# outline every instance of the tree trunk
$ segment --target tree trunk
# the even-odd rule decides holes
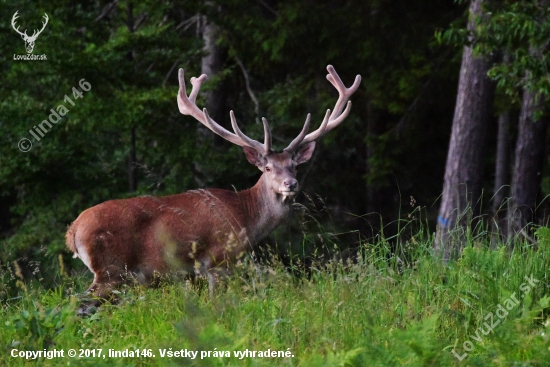
[[[498,212],[502,207],[509,193],[510,151],[510,133],[511,115],[510,110],[499,114],[498,125],[497,150],[496,155],[495,177],[494,186],[494,194],[492,208],[494,213]]]
[[[219,76],[223,69],[227,57],[226,52],[218,43],[221,31],[220,27],[216,24],[212,22],[204,15],[199,15],[199,29],[202,35],[204,44],[203,48],[204,54],[201,61],[201,73],[207,75],[210,81]],[[201,92],[205,99],[205,105],[210,116],[216,121],[222,123],[227,120],[229,114],[226,108],[226,97],[227,97],[225,84],[222,80],[213,88]],[[198,123],[197,128],[198,136],[197,145],[211,145],[216,146],[225,145],[223,138],[211,133],[204,125]],[[200,162],[194,162],[194,168],[200,174],[195,176],[196,183],[201,187],[211,180],[212,176],[209,172],[208,167],[203,166]],[[211,2],[206,2],[206,5],[212,6]]]
[[[535,114],[541,111],[543,104],[543,98],[534,92],[524,90],[523,101],[519,121],[518,135],[515,152],[515,159],[512,178],[512,203],[509,215],[513,230],[510,234],[520,232],[530,223],[535,222],[535,212],[537,201],[541,199],[540,193],[541,173],[545,156],[545,150],[546,132],[548,124],[548,118],[544,116],[535,121]]]
[[[201,73],[209,76],[209,79],[219,75],[223,68],[225,61],[225,51],[217,42],[220,36],[220,27],[206,18],[206,16],[201,16],[202,30],[202,35],[204,43],[204,56],[201,62]],[[203,94],[205,98],[205,106],[208,110],[209,114],[215,121],[219,121],[228,116],[223,116],[225,108],[225,91],[222,83],[218,83],[216,88],[205,91]]]
[[[501,238],[501,234],[505,239],[508,233],[507,212],[507,199],[509,195],[510,155],[511,142],[510,138],[511,116],[511,111],[505,111],[500,114],[498,120],[498,132],[496,157],[495,176],[492,203],[492,209],[494,224],[494,232]]]
[[[529,232],[526,227],[536,221],[536,213],[537,201],[542,199],[541,190],[542,169],[544,164],[546,135],[548,123],[548,116],[542,116],[545,100],[543,96],[535,91],[529,91],[525,87],[519,121],[518,134],[515,151],[515,158],[512,177],[512,189],[511,208],[508,214],[512,228],[509,232],[509,236],[520,233],[529,239]],[[542,54],[542,49],[530,48],[531,54]],[[541,0],[539,5],[547,8],[549,0]],[[539,17],[536,21],[543,23],[546,19]]]
[[[510,132],[511,126],[511,112],[509,109],[500,113],[498,120],[497,146],[496,155],[495,175],[492,206],[492,211],[495,218],[502,219],[506,217],[505,202],[509,195],[510,176],[511,142],[511,136]],[[506,64],[510,64],[510,56],[508,52],[504,52],[502,61]]]
[[[494,83],[488,78],[487,73],[492,63],[491,59],[484,57],[475,57],[471,47],[464,47],[454,116],[444,178],[444,184],[434,247],[436,255],[440,257],[445,262],[456,255],[463,245],[463,234],[471,214],[475,213],[481,196],[486,128],[490,120],[494,90]],[[475,19],[482,14],[483,0],[473,0],[470,5],[470,17],[468,28],[472,30],[475,26]]]

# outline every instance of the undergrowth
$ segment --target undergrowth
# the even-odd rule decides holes
[[[88,275],[78,278],[63,276],[56,288],[47,290],[34,283],[30,284],[13,274],[17,296],[3,299],[1,304],[0,365],[13,366],[35,365],[36,360],[12,357],[12,352],[64,350],[64,357],[53,358],[39,357],[40,365],[111,366],[154,366],[177,365],[208,366],[489,366],[547,366],[550,360],[549,300],[550,228],[540,228],[536,233],[537,245],[519,241],[512,246],[493,246],[491,235],[471,237],[458,260],[443,265],[431,255],[432,237],[423,233],[413,234],[402,240],[379,237],[375,241],[362,243],[358,251],[329,261],[314,259],[306,266],[297,261],[284,264],[275,256],[260,265],[244,260],[211,298],[206,282],[173,281],[156,288],[125,286],[118,290],[118,304],[105,304],[91,317],[77,317],[80,299],[76,291],[82,291],[90,280]],[[139,357],[109,357],[109,349],[127,353],[139,350]],[[168,356],[177,351],[198,352],[193,360],[188,356]],[[69,349],[77,351],[77,357],[67,357]],[[247,351],[256,351],[255,357],[242,355]],[[280,357],[272,357],[271,352],[280,353]]]

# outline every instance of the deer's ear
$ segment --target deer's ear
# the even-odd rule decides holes
[[[298,164],[300,164],[304,163],[310,159],[311,158],[314,151],[316,145],[315,141],[313,141],[308,143],[303,146],[295,153],[294,160],[298,166]]]
[[[263,171],[264,159],[264,157],[258,152],[253,148],[245,146],[243,146],[243,149],[247,159],[250,163],[256,166],[262,171]]]

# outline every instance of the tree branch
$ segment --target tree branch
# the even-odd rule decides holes
[[[256,122],[258,123],[260,122],[259,115],[260,114],[259,107],[259,103],[255,95],[250,86],[249,75],[242,62],[238,56],[234,56],[234,57],[242,71],[245,79],[245,83],[246,89],[250,97],[254,103],[255,107],[254,111],[256,116]]]

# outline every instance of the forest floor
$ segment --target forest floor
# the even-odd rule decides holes
[[[502,246],[492,250],[490,235],[471,236],[459,259],[444,266],[431,255],[431,238],[420,233],[409,237],[399,248],[399,260],[386,240],[362,244],[359,253],[347,260],[313,261],[311,265],[283,264],[277,258],[256,267],[244,261],[210,297],[206,281],[170,281],[157,288],[126,286],[117,291],[118,303],[104,305],[90,317],[78,317],[77,312],[82,296],[77,295],[90,283],[90,273],[67,277],[60,274],[56,289],[45,290],[36,282],[17,281],[18,296],[3,301],[0,322],[2,326],[0,365],[11,366],[43,365],[48,366],[163,366],[167,365],[224,366],[548,366],[550,362],[550,297],[550,228],[540,228],[536,234],[538,246],[516,242],[513,250]]]

